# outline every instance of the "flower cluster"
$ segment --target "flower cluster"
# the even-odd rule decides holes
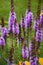
[[[15,18],[15,21],[12,27],[12,30],[14,35],[18,35],[19,33],[19,26]]]
[[[26,18],[25,16],[26,27],[29,26],[33,19],[33,13],[30,11],[26,11]]]
[[[38,28],[39,22],[39,20],[35,20],[34,23],[34,30],[35,34]]]
[[[24,59],[28,59],[29,55],[28,48],[25,43],[22,48],[22,56]]]
[[[30,42],[29,47],[30,59],[30,65],[37,65],[37,60],[36,53],[36,49],[35,44],[36,46],[35,38],[32,38]]]
[[[4,38],[7,37],[7,30],[5,26],[4,25],[4,18],[2,16],[1,25],[2,25],[0,30],[1,30],[2,35],[0,35]]]
[[[5,41],[3,37],[0,37],[0,45],[2,48],[3,49],[5,45]]]
[[[1,30],[2,36],[4,39],[7,35],[7,31],[6,27],[2,27]]]
[[[42,41],[42,32],[41,23],[39,23],[38,29],[36,33],[36,38],[37,44],[36,48],[37,46],[37,51],[39,49],[41,41]]]
[[[16,13],[14,12],[14,3],[13,3],[13,0],[11,0],[11,10],[9,15],[9,20],[8,20],[8,31],[4,25],[4,21],[2,17],[2,23],[1,24],[2,24],[2,27],[0,29],[2,34],[1,34],[1,37],[0,37],[0,47],[2,47],[2,49],[4,48],[5,45],[5,39],[7,36],[8,33],[12,33],[12,38],[11,38],[12,40],[11,41],[12,41],[12,44],[13,44],[13,40],[15,42],[15,40],[16,40],[17,46],[19,50],[19,47],[22,47],[20,49],[21,50],[21,54],[22,54],[23,61],[19,63],[20,65],[37,65],[37,61],[38,59],[36,54],[37,54],[37,50],[38,52],[41,52],[39,51],[40,44],[42,40],[42,27],[43,27],[43,9],[41,15],[40,15],[40,3],[41,3],[41,0],[38,0],[38,11],[37,11],[37,16],[34,22],[34,32],[35,32],[35,37],[32,37],[32,39],[30,40],[30,43],[29,43],[29,40],[28,40],[31,35],[28,35],[30,33],[31,34],[31,31],[30,30],[33,30],[31,29],[32,27],[33,14],[30,9],[31,0],[28,0],[28,8],[26,9],[26,15],[25,15],[25,18],[23,14],[20,21],[20,24],[17,23],[17,19],[16,19]],[[14,65],[14,57],[13,57],[13,54],[14,54],[14,48],[13,45],[12,46],[9,52],[9,60],[8,60],[9,62],[8,62],[8,65]],[[29,43],[29,48],[27,44]],[[19,44],[19,42],[23,44]],[[25,60],[28,60],[28,61],[25,61]],[[16,44],[14,44],[16,46]],[[30,62],[27,62],[30,61]],[[21,30],[21,29],[23,29]],[[22,34],[22,33],[24,33]],[[26,34],[26,33],[28,33]],[[22,36],[22,35],[24,35]],[[13,36],[15,36],[13,37]],[[23,36],[25,36],[23,37]],[[14,37],[16,37],[14,38]],[[14,39],[16,39],[14,40]],[[42,26],[41,25],[42,25]],[[23,31],[23,32],[22,31]],[[21,33],[22,32],[22,33]],[[7,47],[7,46],[6,46]]]
[[[16,16],[15,12],[10,12],[10,14],[8,22],[8,32],[11,32],[12,30],[12,25],[14,25],[14,23]]]

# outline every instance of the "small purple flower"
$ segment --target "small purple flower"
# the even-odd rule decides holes
[[[28,52],[29,54],[27,46],[23,46],[22,49],[22,57],[28,59],[29,55]]]
[[[28,11],[30,10],[26,9],[26,15],[30,12]]]
[[[19,34],[19,27],[18,23],[15,22],[15,24],[13,24],[12,29],[14,35]]]
[[[16,13],[14,12],[10,12],[8,23],[10,26],[10,24],[14,24],[14,22],[16,18]]]
[[[4,39],[6,35],[7,37],[7,31],[6,27],[1,27],[2,38],[3,37]]]
[[[5,41],[3,37],[0,37],[0,46],[5,46]]]
[[[37,31],[39,23],[39,20],[35,20],[34,23],[34,28],[33,26],[35,33]]]
[[[8,32],[12,31],[12,25],[13,25],[16,18],[16,16],[15,12],[10,12],[8,23]]]
[[[30,65],[36,65],[37,64],[36,55],[35,44],[35,38],[31,38],[33,39],[30,41],[29,47],[30,59]]]
[[[27,27],[29,23],[30,25],[30,21],[34,20],[33,19],[33,14],[34,13],[30,12],[27,11],[26,13],[25,20]]]
[[[42,33],[41,22],[38,27],[38,29],[36,33],[36,42],[37,42],[36,46],[36,50],[38,50],[40,46],[40,44],[42,40]]]
[[[32,51],[32,45],[31,40],[29,46],[29,51]]]
[[[36,41],[39,42],[37,41],[41,42],[42,38],[42,30],[37,30],[36,35]]]

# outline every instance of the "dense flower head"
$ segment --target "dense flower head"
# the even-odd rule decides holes
[[[30,12],[28,11],[30,10],[26,9],[26,15]]]
[[[19,34],[19,26],[15,18],[15,21],[12,27],[13,34],[16,34],[14,35]]]
[[[42,24],[39,24],[36,34],[36,41],[39,42],[37,41],[41,42],[42,40],[42,29],[40,25]]]
[[[3,37],[0,37],[0,46],[5,46],[5,41]]]
[[[30,13],[27,9],[26,12],[25,20],[27,27],[31,20],[32,22],[33,19],[33,14],[30,10]]]
[[[37,62],[36,56],[35,45],[35,38],[32,38],[30,42],[29,46],[30,58],[30,65],[37,65],[37,63],[36,60]]]
[[[16,18],[16,16],[15,12],[10,12],[8,23],[8,31],[10,32],[12,29],[12,25],[13,25]]]
[[[4,39],[5,37],[6,35],[7,37],[7,31],[6,27],[1,27],[1,34]]]
[[[42,37],[42,30],[38,30],[36,33],[36,41],[40,41],[41,43]]]
[[[31,40],[29,46],[29,51],[32,51],[32,45]]]
[[[38,27],[40,21],[39,20],[35,20],[34,23],[34,28],[33,26],[35,33],[37,31]]]
[[[29,55],[28,52],[29,54],[28,49],[28,47],[24,45],[22,48],[22,57],[26,59],[28,59]]]
[[[37,42],[36,46],[36,50],[38,50],[40,46],[42,39],[42,33],[41,22],[38,27],[38,29],[36,33],[36,42]]]
[[[8,19],[9,25],[14,23],[14,22],[16,18],[16,13],[14,12],[10,12],[9,17],[9,21]]]

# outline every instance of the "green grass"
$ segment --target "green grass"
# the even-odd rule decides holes
[[[28,0],[14,0],[14,6],[15,8],[14,9],[16,13],[17,17],[17,21],[20,22],[20,18],[23,12],[25,16],[25,13],[27,5]],[[0,0],[0,19],[3,15],[5,22],[6,23],[8,23],[8,19],[10,10],[10,0]],[[21,59],[22,59],[20,55],[21,53],[21,47],[19,48],[15,47],[14,58],[15,63],[16,63]],[[31,5],[32,3],[31,8],[32,11],[35,17],[36,14],[37,8],[37,1],[39,0],[32,0]],[[40,47],[41,50],[40,57],[43,57],[43,42],[41,43],[42,45]],[[6,62],[4,60],[0,59],[0,65],[6,65]],[[9,46],[9,48],[11,43],[10,39],[8,39],[9,43],[7,42]],[[5,58],[7,55],[9,54],[5,54]],[[42,0],[42,4],[43,4],[43,0]],[[6,24],[6,26],[7,26],[7,25]],[[33,35],[33,32],[32,33]],[[14,43],[15,43],[15,42],[14,41]],[[19,59],[18,60],[18,58],[19,58]]]

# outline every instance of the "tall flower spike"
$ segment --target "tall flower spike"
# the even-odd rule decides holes
[[[31,0],[28,0],[28,3],[26,11],[26,16],[31,10]]]
[[[25,61],[26,58],[27,60],[29,56],[28,52],[28,48],[25,43],[24,45],[23,43],[22,52],[22,56]]]
[[[6,27],[4,25],[4,18],[2,16],[1,23],[2,25],[1,30],[2,36],[5,40],[5,44],[6,43],[7,31]]]
[[[32,28],[32,26],[33,14],[31,11],[31,0],[28,0],[28,8],[26,10],[25,22],[27,30],[26,34],[27,33],[26,36],[27,34],[27,45],[29,40],[28,39],[28,37],[30,33],[27,32],[30,32],[31,32]]]
[[[15,36],[19,34],[19,26],[16,19],[15,20],[15,21],[12,27],[13,33]]]
[[[4,49],[5,43],[5,41],[3,37],[0,37],[0,45],[2,48],[3,49]]]
[[[16,41],[18,47],[19,43],[19,26],[16,19],[15,20],[15,21],[12,27],[13,28],[12,31],[13,29],[13,34],[14,34]]]
[[[36,45],[35,37],[32,37],[31,41],[30,42],[29,46],[30,58],[30,65],[37,65],[36,53],[35,47],[36,49],[35,45]]]
[[[13,56],[14,52],[14,48],[12,43],[12,47],[9,52],[9,65],[14,65],[14,58]]]
[[[26,28],[29,24],[31,19],[32,21],[33,19],[33,13],[31,11],[31,0],[28,0],[28,8],[26,10],[26,14],[25,18]]]
[[[42,40],[42,32],[41,23],[39,23],[37,32],[36,33],[36,42],[37,40],[36,48],[37,52],[40,46],[40,44]]]
[[[8,26],[8,32],[9,34],[12,30],[12,25],[14,24],[16,17],[16,13],[14,11],[14,2],[15,1],[11,0],[11,10],[9,15]]]
[[[40,16],[41,4],[41,0],[38,0],[38,5],[37,9],[36,20],[34,21],[34,25],[35,37],[36,35],[37,29],[40,22]]]

